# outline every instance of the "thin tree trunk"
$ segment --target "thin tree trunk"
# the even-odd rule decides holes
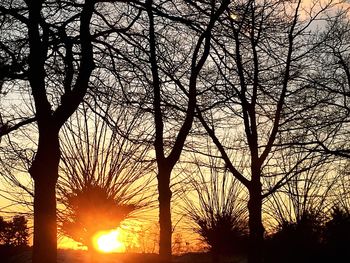
[[[250,198],[248,203],[249,219],[249,238],[250,246],[248,252],[248,263],[259,263],[263,262],[263,252],[264,228],[262,222],[262,205],[261,186],[261,182],[254,182],[249,190]]]
[[[55,189],[58,176],[58,167],[60,155],[58,136],[58,132],[48,131],[44,135],[40,135],[37,154],[33,163],[29,171],[34,181],[34,229],[33,252],[32,263],[56,263],[57,259],[57,234],[56,211],[56,200]]]
[[[167,169],[163,166],[159,171],[157,176],[158,182],[159,217],[160,231],[160,239],[159,243],[160,245],[159,250],[159,254],[161,262],[171,262],[171,255],[172,251],[171,246],[172,228],[171,215],[171,201],[172,193],[170,189],[170,183],[171,169]]]

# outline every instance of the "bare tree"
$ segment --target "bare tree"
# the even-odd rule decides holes
[[[308,124],[312,133],[309,140],[308,144],[318,144],[320,152],[337,156],[343,158],[349,158],[350,154],[348,141],[349,131],[349,90],[350,79],[349,62],[349,54],[350,26],[348,16],[349,13],[348,8],[338,11],[337,15],[329,18],[325,27],[315,38],[320,44],[313,52],[313,60],[314,66],[305,80],[308,84],[309,96],[309,100],[314,102],[315,106],[303,113],[303,118]]]
[[[339,164],[336,170],[337,170],[337,181],[335,186],[335,190],[333,194],[333,198],[332,202],[333,206],[342,211],[345,211],[346,213],[350,213],[350,185],[349,187],[350,182],[349,177],[349,164],[350,163],[346,162],[345,163]]]
[[[159,217],[160,229],[159,252],[163,260],[169,260],[171,255],[171,235],[172,231],[171,212],[171,201],[172,193],[170,187],[171,173],[181,154],[187,136],[191,128],[194,116],[197,92],[198,80],[199,73],[205,64],[209,54],[211,33],[216,21],[228,5],[229,1],[206,1],[199,3],[188,1],[172,1],[164,2],[149,0],[144,2],[137,2],[130,4],[136,12],[134,23],[126,33],[114,28],[114,45],[108,46],[112,58],[110,70],[123,91],[127,106],[135,106],[143,110],[145,126],[151,123],[152,131],[146,140],[154,145],[158,171]],[[198,21],[203,22],[200,26]]]
[[[175,85],[181,84],[181,88],[188,87],[184,89],[187,93],[188,99],[186,112],[183,123],[181,124],[174,143],[171,149],[165,149],[164,140],[164,120],[162,108],[162,102],[161,91],[163,86],[159,71],[158,60],[156,29],[156,25],[152,8],[153,2],[150,0],[146,2],[146,7],[149,20],[149,30],[150,60],[152,76],[154,117],[155,131],[155,139],[154,144],[158,169],[158,173],[157,177],[158,181],[159,205],[160,239],[160,256],[166,260],[170,260],[171,250],[171,233],[172,229],[171,222],[171,199],[170,180],[171,172],[174,166],[179,159],[187,136],[190,131],[194,117],[197,92],[197,79],[209,55],[211,39],[211,32],[216,22],[228,6],[229,1],[213,1],[209,3],[204,3],[203,9],[207,7],[210,15],[204,27],[204,30],[198,37],[194,45],[194,49],[191,57],[190,74],[188,78],[189,84],[175,83]]]
[[[2,17],[6,18],[7,27],[4,28],[5,32],[2,36],[2,51],[10,56],[12,52],[26,62],[18,70],[20,74],[14,74],[12,79],[19,80],[27,80],[27,82],[17,82],[17,85],[22,85],[30,90],[34,103],[35,117],[28,118],[23,124],[34,118],[38,127],[38,144],[35,156],[29,171],[34,181],[34,223],[33,262],[56,262],[57,253],[56,249],[57,243],[55,186],[58,178],[58,167],[60,156],[58,133],[64,123],[76,109],[86,93],[91,73],[94,67],[90,28],[90,23],[94,8],[94,2],[87,2],[81,5],[68,3],[63,4],[43,1],[3,1],[0,8]],[[12,39],[16,39],[18,50],[13,52],[9,45]],[[19,127],[18,123],[11,127],[2,125],[2,133]],[[79,63],[75,64],[77,56],[80,56]],[[73,39],[78,36],[74,41],[79,47],[73,45]],[[10,66],[16,65],[13,59]],[[61,13],[53,19],[52,15]],[[11,23],[17,27],[11,29]],[[78,27],[72,25],[78,23]]]
[[[323,5],[319,5],[314,1],[309,10],[302,1],[239,1],[231,4],[227,14],[228,19],[221,21],[222,29],[212,34],[215,40],[212,58],[216,66],[215,70],[220,73],[221,78],[210,77],[212,87],[203,99],[198,99],[197,111],[199,120],[218,149],[230,172],[248,189],[249,195],[248,209],[249,213],[250,249],[248,263],[262,262],[262,249],[264,233],[264,228],[262,218],[262,209],[263,199],[275,191],[293,176],[298,173],[299,162],[292,164],[290,159],[289,171],[282,171],[277,164],[283,160],[279,151],[289,150],[290,145],[283,147],[298,137],[303,138],[303,134],[297,131],[296,126],[292,127],[291,123],[296,123],[303,109],[294,106],[293,101],[297,94],[302,94],[303,90],[301,84],[303,75],[311,64],[308,59],[311,51],[318,45],[307,40],[314,22],[332,5],[331,1]],[[234,160],[230,158],[231,152],[242,151],[248,154],[246,166],[242,168],[237,166]],[[239,137],[234,145],[225,145],[225,136],[234,136]],[[301,160],[307,161],[311,154],[306,152]],[[264,188],[264,177],[271,182]],[[292,151],[301,152],[302,148],[294,147]],[[227,129],[231,129],[232,133],[226,133]]]

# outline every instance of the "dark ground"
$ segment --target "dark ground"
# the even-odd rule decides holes
[[[58,263],[158,263],[158,254],[138,253],[121,253],[99,254],[94,258],[96,260],[91,260],[91,256],[85,251],[77,250],[64,250],[60,249],[58,252]],[[212,263],[212,259],[210,255],[206,253],[187,253],[182,255],[173,256],[172,263]],[[21,251],[12,251],[12,255],[1,256],[1,262],[4,263],[31,263],[31,253],[30,249],[26,249]],[[245,263],[246,261],[239,258],[229,258],[222,258],[219,263]]]

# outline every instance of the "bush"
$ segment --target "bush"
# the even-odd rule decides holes
[[[322,235],[322,225],[320,220],[314,215],[310,213],[306,213],[294,222],[283,222],[279,227],[277,232],[268,238],[266,243],[267,247],[267,262],[279,262],[294,263],[294,262],[303,263],[320,262],[320,258]]]
[[[215,254],[229,254],[234,255],[241,254],[246,252],[247,244],[247,235],[248,229],[247,222],[239,218],[234,215],[226,213],[217,213],[217,214],[204,218],[197,218],[196,222],[199,227],[197,231],[204,240],[210,247],[211,252]]]
[[[335,262],[341,262],[341,259],[348,258],[348,248],[350,241],[350,213],[338,207],[334,207],[331,215],[331,219],[327,222],[325,226],[324,237],[327,253],[328,258]]]
[[[24,251],[29,249],[28,244],[29,235],[29,231],[27,225],[27,219],[23,216],[15,216],[11,221],[7,221],[0,217],[0,254],[1,262],[5,263],[10,262],[20,262],[15,260],[14,261],[14,257],[20,255]]]
[[[17,216],[13,217],[12,221],[5,221],[1,216],[0,219],[0,244],[4,246],[17,247],[24,247],[28,246],[29,232],[27,225],[27,221],[25,217],[23,216]]]

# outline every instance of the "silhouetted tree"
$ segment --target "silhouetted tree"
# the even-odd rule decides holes
[[[196,102],[198,77],[209,55],[211,42],[211,34],[216,22],[228,6],[229,1],[213,1],[203,2],[199,9],[208,9],[209,15],[203,26],[203,30],[194,41],[194,46],[193,53],[190,55],[191,59],[191,63],[188,69],[189,71],[188,82],[184,83],[175,80],[173,83],[187,94],[188,100],[183,122],[179,127],[178,132],[175,136],[175,140],[171,150],[165,148],[164,135],[164,116],[162,108],[163,101],[162,94],[163,86],[158,59],[163,57],[160,54],[158,46],[158,40],[156,36],[158,27],[153,10],[153,0],[146,1],[146,7],[149,20],[149,48],[150,55],[149,57],[152,75],[153,93],[153,102],[155,133],[155,139],[154,144],[158,169],[157,177],[158,181],[159,205],[159,217],[160,229],[159,252],[160,256],[166,261],[170,261],[171,251],[171,235],[172,231],[171,220],[171,197],[170,182],[171,172],[176,163],[179,159],[187,136],[190,131],[194,117]],[[195,10],[197,8],[196,4],[192,4]]]
[[[1,262],[8,263],[13,262],[17,262],[14,258],[19,255],[21,255],[24,251],[29,250],[28,242],[29,236],[29,231],[26,218],[23,216],[16,215],[10,220],[4,220],[3,217],[0,217],[0,254]]]
[[[323,30],[318,33],[315,40],[320,43],[315,49],[312,54],[312,59],[314,66],[305,80],[308,85],[308,100],[313,102],[314,106],[302,113],[301,117],[308,126],[310,131],[310,137],[307,145],[318,144],[319,150],[325,154],[331,154],[339,157],[346,158],[350,158],[349,143],[349,130],[348,125],[350,108],[349,107],[350,75],[349,60],[350,22],[348,17],[349,13],[347,8],[338,12],[336,16],[329,18]]]
[[[201,81],[198,78],[202,69],[205,65],[209,55],[211,40],[211,34],[216,22],[229,4],[229,0],[217,1],[204,1],[196,3],[191,1],[163,2],[148,0],[140,7],[146,12],[141,16],[142,22],[135,26],[136,34],[129,36],[127,45],[134,44],[132,51],[126,50],[126,54],[132,55],[131,60],[128,56],[126,60],[129,69],[134,69],[130,77],[130,70],[123,76],[119,76],[118,80],[128,79],[124,94],[129,95],[136,93],[134,83],[140,87],[144,87],[145,91],[140,91],[140,100],[136,101],[132,98],[129,102],[137,104],[152,114],[154,129],[154,135],[152,139],[158,169],[157,173],[159,202],[159,220],[160,228],[159,253],[162,260],[169,261],[171,254],[171,237],[172,233],[171,210],[171,201],[172,193],[170,188],[171,172],[179,159],[186,139],[191,129],[194,117],[197,92],[197,87]],[[196,22],[199,17],[202,23],[199,27]]]
[[[339,191],[339,180],[341,176],[333,171],[340,164],[333,159],[326,156],[322,156],[319,163],[314,162],[315,166],[290,179],[287,183],[270,196],[266,203],[265,209],[270,218],[278,224],[271,231],[275,233],[269,235],[266,242],[266,257],[268,262],[279,262],[282,260],[288,262],[326,262],[327,240],[324,235],[325,223],[328,219],[328,214],[333,204],[337,199],[337,195]]]
[[[302,135],[289,125],[293,120],[297,122],[298,114],[304,109],[295,107],[293,101],[296,95],[304,91],[298,87],[311,64],[308,60],[310,54],[317,44],[309,42],[309,38],[312,24],[332,5],[332,1],[319,5],[315,2],[308,11],[303,1],[256,1],[255,0],[233,2],[227,10],[225,19],[220,20],[221,26],[220,30],[213,32],[215,46],[212,53],[212,59],[216,67],[207,73],[207,81],[212,85],[198,102],[197,113],[200,121],[213,142],[217,147],[230,172],[246,187],[249,193],[248,209],[249,216],[250,249],[248,263],[262,263],[264,228],[262,218],[262,209],[263,199],[272,193],[298,172],[299,162],[293,162],[293,154],[289,154],[290,158],[287,162],[279,151],[300,152],[304,150],[298,147],[283,146],[284,143],[303,139]],[[238,151],[246,157],[246,164],[243,168],[236,165],[236,160],[229,157]],[[288,170],[279,168],[281,163],[287,163]],[[228,136],[232,138],[229,145],[225,144]],[[308,160],[309,153],[305,152],[303,160]],[[219,72],[220,76],[208,74],[214,71]],[[264,181],[268,181],[267,186],[263,185]]]
[[[58,133],[64,123],[76,109],[86,93],[91,73],[94,67],[93,58],[92,38],[90,32],[90,21],[93,13],[95,2],[89,1],[81,5],[73,2],[68,2],[64,4],[45,1],[2,1],[0,8],[1,16],[5,19],[6,23],[11,29],[4,27],[1,36],[1,51],[10,55],[12,48],[19,47],[14,53],[26,63],[20,69],[21,74],[16,74],[13,79],[13,83],[24,87],[20,92],[30,91],[34,104],[35,119],[38,129],[38,144],[35,156],[30,168],[29,172],[34,181],[34,213],[33,262],[56,262],[57,254],[56,200],[55,195],[55,188],[58,177],[58,167],[60,156]],[[15,46],[9,46],[13,42],[17,42]],[[20,82],[24,79],[28,82]],[[56,14],[55,19],[51,17]]]

